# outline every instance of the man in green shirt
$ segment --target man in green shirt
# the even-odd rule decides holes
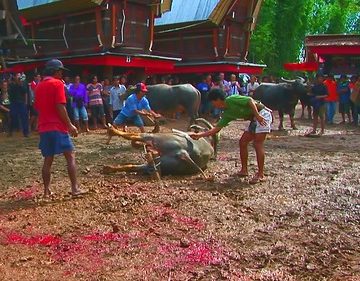
[[[194,139],[211,136],[219,132],[222,128],[227,126],[233,120],[241,119],[250,120],[249,126],[242,135],[239,142],[241,163],[242,167],[239,173],[240,177],[248,177],[248,144],[253,140],[257,158],[258,171],[250,181],[251,185],[265,180],[264,173],[264,157],[265,159],[264,143],[267,134],[271,131],[272,115],[270,110],[260,103],[247,96],[234,95],[226,98],[226,94],[220,89],[214,89],[209,92],[208,98],[214,107],[223,110],[223,115],[215,127],[209,131],[198,133],[190,133],[190,136]]]

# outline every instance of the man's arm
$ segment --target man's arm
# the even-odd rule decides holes
[[[192,138],[196,140],[197,140],[202,137],[207,137],[212,136],[219,132],[222,128],[220,127],[215,127],[207,131],[199,133],[190,132],[189,135]]]
[[[6,107],[0,104],[0,110],[7,112],[7,113],[11,111]]]
[[[79,134],[78,133],[77,129],[71,122],[67,113],[66,108],[64,104],[57,104],[56,107],[56,109],[61,119],[67,126],[71,135],[75,137]]]
[[[259,113],[255,103],[253,99],[251,98],[249,101],[248,105],[249,105],[252,110],[254,115],[256,119],[260,124],[264,126],[266,125],[266,121]]]

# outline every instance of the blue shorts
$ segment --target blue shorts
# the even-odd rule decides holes
[[[144,125],[143,121],[139,115],[131,116],[133,117],[128,117],[123,114],[120,112],[115,119],[114,122],[115,125],[125,125],[126,123],[126,121],[131,121],[133,122],[135,126],[139,127],[143,127]]]
[[[40,149],[43,156],[43,157],[47,157],[56,155],[57,154],[61,154],[68,151],[72,151],[74,148],[72,141],[68,133],[64,133],[56,131],[50,131],[48,132],[40,133],[40,138],[39,149]]]

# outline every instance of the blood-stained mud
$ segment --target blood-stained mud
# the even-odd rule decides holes
[[[248,184],[249,179],[237,178],[236,173],[240,170],[238,139],[247,122],[235,122],[222,131],[218,159],[210,163],[205,173],[214,180],[208,181],[198,175],[187,177],[164,177],[161,182],[154,182],[142,175],[120,173],[113,175],[102,175],[102,164],[140,163],[144,161],[140,151],[133,149],[128,141],[114,137],[110,144],[106,145],[105,130],[83,134],[74,140],[77,153],[79,181],[90,193],[84,197],[72,199],[68,194],[69,186],[64,158],[58,156],[54,162],[52,185],[55,196],[45,201],[41,196],[42,189],[40,172],[42,159],[37,148],[37,135],[29,139],[0,137],[1,174],[0,185],[0,274],[2,280],[244,280],[360,280],[360,190],[360,129],[345,125],[328,126],[325,136],[309,138],[303,136],[310,127],[310,121],[297,119],[299,131],[272,132],[266,142],[266,167],[267,181],[254,185]],[[161,129],[167,132],[171,126],[183,130],[187,120],[170,121]],[[249,164],[251,176],[257,171],[254,150],[250,146]]]

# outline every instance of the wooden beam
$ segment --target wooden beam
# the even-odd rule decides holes
[[[101,7],[96,7],[95,11],[96,23],[96,30],[97,38],[99,43],[99,47],[103,47],[103,41],[102,41],[104,37],[103,34],[102,26],[102,22]]]
[[[218,50],[218,37],[219,35],[218,28],[214,28],[213,31],[213,45],[215,57],[217,59],[219,57]]]

